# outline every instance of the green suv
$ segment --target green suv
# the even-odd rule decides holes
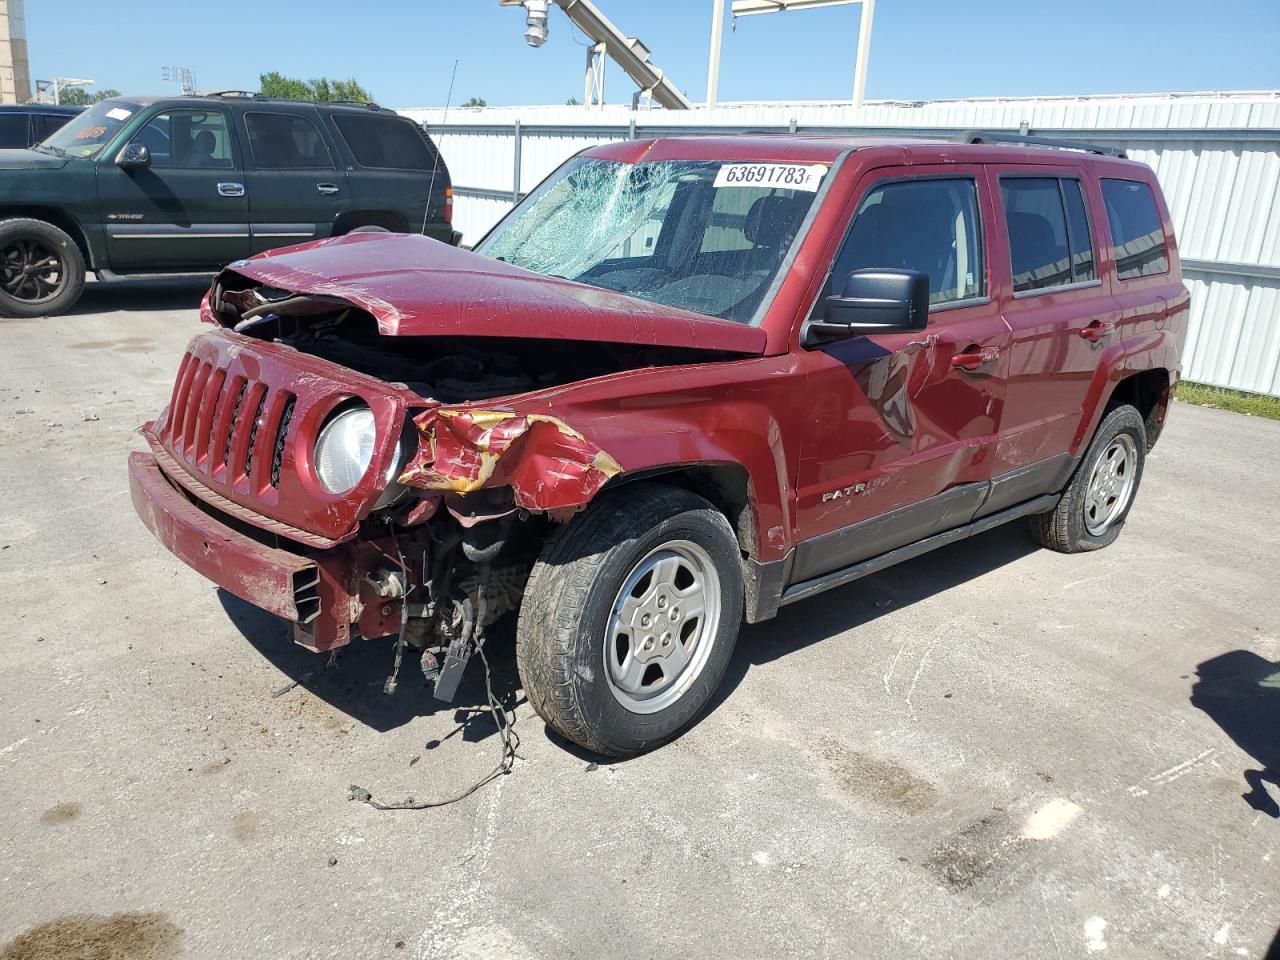
[[[456,245],[459,236],[451,227],[452,188],[447,168],[426,133],[410,120],[374,105],[288,101],[243,94],[193,97],[115,98],[94,105],[30,150],[0,150],[0,314],[18,317],[44,316],[68,310],[82,294],[87,269],[102,278],[207,272],[265,250],[356,231],[415,232]]]

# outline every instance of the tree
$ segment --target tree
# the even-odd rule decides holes
[[[461,105],[464,107],[486,107],[487,103],[486,99],[475,97],[474,96]]]
[[[65,88],[59,92],[59,104],[74,106],[87,106],[102,100],[120,96],[120,91],[110,88],[91,93],[83,87],[76,86]]]
[[[565,106],[577,106],[581,105],[580,101],[575,97],[570,97],[566,102]]]
[[[372,98],[362,85],[354,79],[342,80],[322,77],[308,81],[287,77],[276,71],[260,74],[260,92],[262,96],[285,99],[304,100],[372,102]]]

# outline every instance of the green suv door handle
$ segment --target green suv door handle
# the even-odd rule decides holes
[[[336,185],[331,183],[317,183],[317,189],[320,194],[328,196],[337,194],[340,188]]]
[[[218,182],[217,187],[218,192],[221,196],[228,197],[241,197],[245,195],[245,188],[242,183],[230,182]]]

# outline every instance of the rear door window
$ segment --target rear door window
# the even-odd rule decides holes
[[[303,116],[291,114],[251,112],[244,115],[252,154],[257,168],[266,169],[332,168],[333,164],[327,147],[315,125]]]
[[[66,124],[72,117],[67,115],[47,114],[38,114],[33,117],[33,137],[35,142],[41,142]]]
[[[1118,279],[1124,280],[1166,273],[1170,267],[1163,228],[1150,186],[1144,182],[1114,179],[1102,179],[1101,187],[1111,232]]]
[[[1029,292],[1096,280],[1096,259],[1078,180],[1053,177],[1002,177],[1000,183],[1010,250],[1012,279],[1015,293]]]
[[[431,169],[434,159],[425,139],[408,121],[384,117],[334,114],[332,119],[358,164],[365,167],[413,170],[422,171]]]
[[[926,179],[886,183],[872,188],[861,204],[834,264],[829,293],[837,291],[851,271],[867,268],[883,268],[918,271],[929,275],[931,305],[938,306],[983,296],[985,276],[975,181],[966,179]]]
[[[1083,282],[1097,280],[1097,272],[1095,248],[1087,208],[1080,181],[1064,177],[1059,182],[1067,215],[1067,222],[1072,263],[1073,282]]]
[[[29,118],[28,114],[15,112],[0,113],[0,148],[7,149],[20,149],[29,146],[28,122]]]

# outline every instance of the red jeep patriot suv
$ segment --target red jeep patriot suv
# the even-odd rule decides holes
[[[318,652],[384,635],[417,650],[437,696],[447,699],[496,618],[518,612],[516,658],[528,699],[550,726],[601,754],[629,755],[668,741],[692,724],[721,680],[741,622],[771,619],[781,607],[1007,521],[1023,519],[1044,546],[1069,553],[1106,547],[1121,531],[1177,380],[1189,309],[1168,213],[1150,168],[1091,145],[974,133],[957,142],[785,136],[736,136],[621,142],[589,149],[567,161],[469,252],[417,235],[357,235],[318,241],[233,263],[217,278],[200,311],[210,329],[191,340],[166,409],[142,430],[152,450],[130,458],[133,503],[144,522],[171,552],[231,593],[293,622],[297,642]]]

